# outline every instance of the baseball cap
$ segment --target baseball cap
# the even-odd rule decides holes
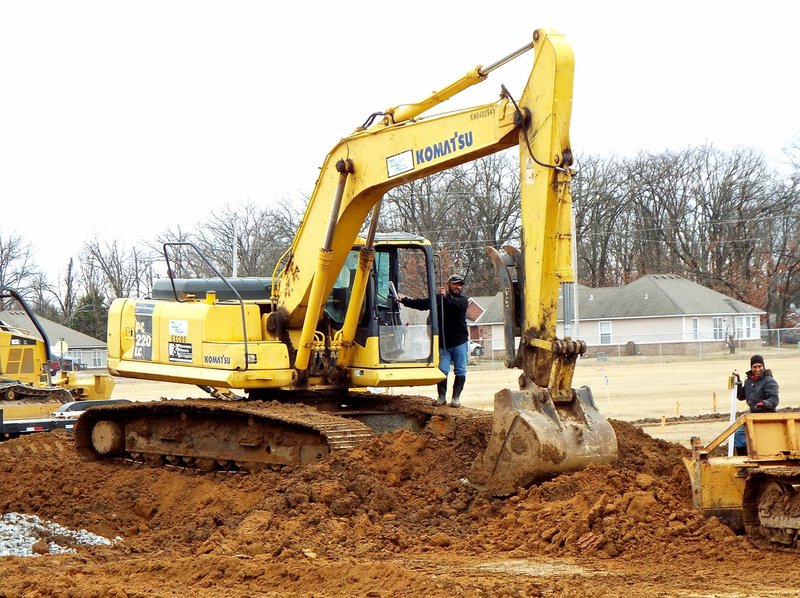
[[[458,274],[454,274],[449,277],[448,282],[453,283],[459,283],[464,284],[465,280],[463,275]]]

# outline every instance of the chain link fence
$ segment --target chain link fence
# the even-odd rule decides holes
[[[589,346],[583,359],[592,359],[600,362],[638,356],[661,357],[689,356],[694,359],[713,359],[742,352],[751,353],[767,348],[772,348],[787,351],[800,351],[800,328],[782,328],[778,329],[761,329],[759,338],[738,338],[731,336],[724,339],[712,338],[700,335],[700,338],[687,340],[685,333],[661,333],[629,335],[625,340],[612,338],[612,342]],[[503,361],[506,353],[491,337],[485,337],[479,340],[484,349],[482,360],[491,361]]]

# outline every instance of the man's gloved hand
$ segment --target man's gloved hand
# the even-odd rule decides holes
[[[738,372],[735,371],[731,373],[733,374],[731,375],[735,377],[736,383],[737,385],[741,385],[741,379],[738,373]]]
[[[760,401],[756,403],[755,407],[760,409],[764,409],[765,407],[766,406],[764,401]]]

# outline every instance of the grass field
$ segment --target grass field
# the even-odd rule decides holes
[[[683,356],[613,358],[602,362],[591,359],[579,360],[572,386],[589,386],[600,409],[606,417],[628,421],[702,415],[715,413],[730,414],[731,392],[727,387],[728,375],[735,369],[743,376],[749,368],[749,353],[706,355],[702,361]],[[462,400],[466,406],[491,410],[494,391],[502,388],[517,388],[518,371],[504,369],[499,363],[484,362],[470,367]],[[762,349],[767,369],[771,369],[780,387],[781,407],[800,407],[800,351],[796,347],[789,349]],[[690,437],[697,434],[707,443],[728,427],[726,419],[710,423],[690,422],[670,422],[664,426],[660,424],[642,426],[649,435],[688,445]],[[435,388],[429,387],[421,389],[400,389],[396,391],[435,396]],[[736,401],[736,410],[747,410],[745,403]]]

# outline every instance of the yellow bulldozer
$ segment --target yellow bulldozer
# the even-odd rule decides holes
[[[23,328],[0,320],[0,435],[5,435],[7,430],[27,429],[18,422],[46,418],[61,405],[70,401],[108,399],[115,385],[112,377],[104,373],[91,376],[62,371],[58,377],[53,378],[50,371],[51,357],[49,339],[39,320],[18,290],[7,286],[0,286],[0,301],[13,300],[12,307],[22,310],[33,329]]]
[[[157,283],[149,299],[117,298],[108,315],[109,370],[114,375],[197,385],[214,398],[151,402],[89,410],[76,422],[77,449],[88,459],[123,459],[209,470],[245,470],[307,463],[371,437],[376,422],[397,417],[423,426],[436,407],[412,408],[418,401],[368,393],[365,389],[437,384],[444,377],[438,367],[439,337],[433,251],[429,242],[412,234],[378,234],[380,200],[392,188],[514,146],[519,148],[523,247],[489,252],[498,268],[506,301],[508,338],[522,338],[517,348],[512,341],[507,363],[522,370],[519,390],[502,390],[495,397],[494,428],[489,446],[473,467],[469,482],[496,495],[509,494],[538,479],[617,458],[617,444],[613,429],[594,404],[589,388],[571,388],[575,362],[586,349],[585,342],[555,337],[559,288],[573,284],[571,203],[572,152],[569,130],[572,105],[574,57],[566,38],[555,30],[537,29],[530,44],[486,67],[480,66],[421,101],[376,112],[329,152],[291,247],[273,270],[273,278],[228,280],[206,260],[216,277],[199,280],[172,278]],[[431,116],[427,112],[470,86],[486,80],[490,72],[533,49],[534,61],[527,84],[517,98],[501,85],[499,101]],[[398,296],[428,297],[431,316],[426,323],[407,325]],[[170,254],[195,249],[189,244],[166,244],[165,256],[171,272]]]
[[[693,507],[707,516],[715,516],[737,531],[744,531],[754,544],[763,548],[800,548],[800,413],[782,412],[778,413],[752,413],[744,415],[733,423],[708,445],[703,446],[697,437],[692,437],[692,458],[683,459],[690,475]],[[734,455],[732,449],[726,452],[723,448],[740,426],[744,427],[747,446],[746,455]]]

